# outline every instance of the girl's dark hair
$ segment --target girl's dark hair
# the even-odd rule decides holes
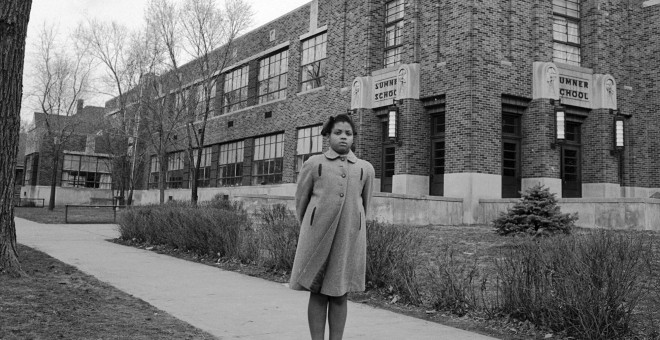
[[[341,122],[349,123],[353,132],[353,136],[357,136],[357,132],[353,121],[349,115],[345,114],[340,114],[334,117],[330,116],[324,125],[321,131],[321,136],[327,136],[331,133],[333,128],[336,123]]]

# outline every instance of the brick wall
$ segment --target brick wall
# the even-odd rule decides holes
[[[444,94],[446,101],[446,173],[474,172],[497,175],[501,173],[501,97],[507,95],[532,99],[532,66],[535,61],[552,62],[552,2],[525,0],[488,1],[449,1],[415,0],[406,2],[403,63],[419,61],[421,69],[421,99]],[[323,123],[327,116],[345,112],[350,102],[350,83],[356,77],[369,75],[383,67],[384,26],[385,0],[358,1],[338,0],[319,0],[318,27],[327,25],[327,75],[325,87],[299,94],[301,48],[300,36],[308,32],[310,6],[305,6],[238,39],[235,43],[238,53],[236,61],[251,57],[289,40],[289,67],[286,99],[214,117],[208,121],[206,146],[238,140],[245,140],[244,184],[250,183],[253,137],[284,131],[284,156],[283,182],[293,182],[297,128]],[[660,5],[642,7],[642,0],[626,1],[582,1],[582,66],[600,74],[612,74],[617,81],[619,110],[633,115],[627,122],[627,145],[624,155],[624,186],[660,187],[660,175],[655,171],[660,165],[656,150],[660,149],[660,120],[658,116],[660,79],[658,67],[660,52]],[[531,101],[522,118],[522,177],[560,177],[559,150],[550,148],[554,135],[553,106],[548,99]],[[583,183],[618,183],[617,157],[609,154],[612,143],[612,118],[606,110],[592,110],[583,121]],[[428,175],[430,154],[429,119],[419,100],[405,100],[400,104],[402,144],[396,151],[396,174]],[[357,124],[356,153],[373,164],[378,178],[382,169],[381,159],[382,145],[380,109],[360,109],[354,115]],[[256,103],[255,79],[259,59],[251,59],[250,105]],[[215,106],[221,108],[222,92],[219,85]],[[273,28],[277,39],[271,42],[268,38]],[[263,117],[266,111],[272,112],[272,118]],[[174,148],[186,148],[181,143]],[[233,128],[226,127],[233,120]]]

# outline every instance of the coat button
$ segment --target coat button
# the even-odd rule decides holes
[[[343,156],[339,157],[341,158],[341,161],[345,161],[346,159],[347,158]]]
[[[342,193],[340,193],[340,197],[344,197],[344,194]]]
[[[342,177],[345,178],[346,176],[346,174],[342,174]]]

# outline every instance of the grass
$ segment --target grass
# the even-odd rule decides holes
[[[67,219],[68,223],[85,223],[89,224],[98,223],[113,223],[114,219],[112,208],[105,207],[101,208],[87,207],[69,207]],[[47,207],[39,208],[15,207],[14,212],[16,217],[27,219],[36,222],[46,224],[65,224],[65,206],[56,206],[53,211],[49,211]]]
[[[2,326],[0,330],[0,339],[138,339],[215,339],[213,336],[177,319],[139,299],[133,297],[41,252],[19,244],[18,249],[22,266],[28,277],[12,278],[0,276],[0,318]]]

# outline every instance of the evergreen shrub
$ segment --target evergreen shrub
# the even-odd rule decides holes
[[[550,193],[549,189],[541,185],[536,185],[523,192],[521,200],[496,219],[492,223],[497,233],[501,235],[516,235],[547,236],[561,233],[566,234],[570,234],[578,217],[577,213],[571,214],[562,214],[554,193]]]

